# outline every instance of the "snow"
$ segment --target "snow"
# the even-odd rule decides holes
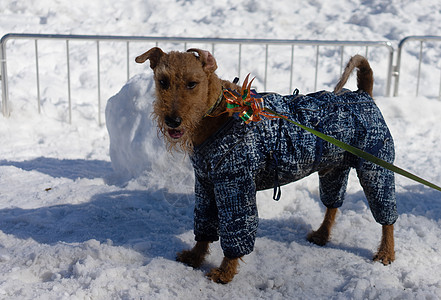
[[[167,153],[150,117],[154,91],[149,66],[130,65],[130,80],[126,83],[124,45],[113,43],[101,45],[102,99],[108,99],[105,112],[106,125],[97,125],[96,46],[92,43],[71,43],[72,124],[68,124],[66,81],[65,43],[39,42],[40,69],[42,101],[41,114],[37,112],[33,43],[12,40],[8,46],[11,116],[0,119],[0,299],[282,299],[439,299],[441,295],[441,193],[398,175],[396,184],[399,218],[395,226],[396,261],[388,267],[370,261],[381,237],[381,227],[373,219],[355,174],[351,173],[346,200],[338,216],[330,243],[322,248],[305,241],[306,234],[319,226],[325,212],[318,195],[318,179],[314,175],[282,188],[282,198],[278,203],[271,200],[271,191],[259,192],[258,197],[260,224],[254,253],[246,256],[234,281],[225,286],[212,283],[203,274],[220,263],[223,254],[218,243],[213,244],[210,257],[199,271],[174,261],[176,252],[192,246],[193,176],[187,155]],[[346,40],[390,40],[395,49],[402,38],[411,35],[438,35],[441,30],[441,3],[437,1],[357,1],[341,0],[323,3],[311,0],[293,1],[170,0],[96,1],[0,1],[0,36],[9,32],[251,38]],[[376,100],[388,123],[396,144],[396,164],[436,184],[441,185],[441,127],[439,119],[440,44],[425,44],[419,97],[415,97],[419,42],[405,47],[399,98],[384,96],[386,66],[384,52],[369,49],[369,56],[376,78]],[[303,93],[312,92],[314,60],[310,47],[296,51],[296,64],[293,86]],[[324,48],[319,65],[319,89],[331,89],[339,76],[339,50]],[[271,77],[267,85],[269,90],[285,93],[289,53],[270,48]],[[257,48],[243,61],[241,78],[249,72],[256,76],[256,85],[261,91],[264,50]],[[226,47],[215,51],[220,76],[229,79],[235,77],[236,59]],[[132,58],[154,45],[146,43],[132,46]],[[346,48],[344,58],[366,50]],[[165,50],[182,49],[182,45],[163,44]]]

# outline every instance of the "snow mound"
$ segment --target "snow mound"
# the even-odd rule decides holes
[[[119,92],[108,100],[105,113],[107,129],[110,137],[110,147],[109,152],[114,173],[110,181],[115,184],[123,185],[133,179],[140,183],[145,187],[176,189],[181,191],[184,186],[185,190],[192,189],[193,183],[192,170],[187,156],[181,153],[170,154],[166,149],[165,145],[159,134],[156,125],[151,118],[154,96],[154,83],[152,74],[140,74],[135,76],[126,83]]]

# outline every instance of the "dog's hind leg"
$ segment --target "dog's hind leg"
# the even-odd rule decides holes
[[[388,265],[395,260],[394,243],[394,227],[393,225],[398,217],[395,195],[394,173],[370,162],[364,162],[359,170],[357,170],[359,178],[373,215],[377,223],[382,224],[382,236],[380,245],[377,252],[374,256],[374,261],[379,261],[386,265]],[[382,157],[380,154],[378,157]]]
[[[328,241],[330,236],[331,230],[335,222],[335,218],[338,208],[327,208],[324,219],[321,225],[318,230],[310,232],[307,237],[308,241],[320,246],[324,246]]]
[[[350,168],[342,167],[328,170],[323,170],[319,172],[320,194],[320,199],[327,208],[324,219],[319,229],[310,233],[307,237],[308,241],[321,246],[325,245],[328,241],[330,236],[332,227],[335,221],[335,217],[338,209],[343,203]]]
[[[392,263],[395,259],[394,244],[394,226],[392,225],[383,225],[382,230],[382,236],[381,243],[379,247],[377,252],[374,257],[374,261],[379,261],[383,263],[384,265],[388,265]]]
[[[202,264],[205,259],[206,256],[209,252],[209,243],[211,242],[197,242],[195,246],[190,250],[185,250],[177,254],[176,260],[194,268],[199,268]]]

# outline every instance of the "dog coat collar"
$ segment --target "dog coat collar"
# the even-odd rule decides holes
[[[220,94],[217,100],[209,109],[205,114],[203,117],[204,118],[211,115],[219,106],[224,98],[223,94],[224,90],[224,87],[222,87]]]

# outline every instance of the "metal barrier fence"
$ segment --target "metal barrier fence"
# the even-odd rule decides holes
[[[100,42],[109,41],[126,42],[127,70],[127,80],[130,76],[129,63],[131,60],[129,44],[136,42],[153,42],[157,44],[162,42],[177,43],[183,44],[185,50],[188,43],[196,43],[211,44],[213,54],[217,45],[222,44],[238,45],[238,66],[237,75],[240,76],[242,61],[242,49],[243,45],[261,45],[265,47],[265,67],[263,83],[266,90],[266,86],[268,73],[268,47],[271,45],[283,45],[291,47],[290,77],[290,85],[289,89],[292,90],[293,67],[294,63],[294,47],[299,46],[311,46],[315,47],[315,72],[314,91],[317,86],[317,78],[320,55],[320,47],[327,46],[338,47],[340,52],[340,69],[342,70],[344,61],[343,60],[344,51],[345,47],[366,47],[366,56],[370,47],[382,47],[388,51],[388,64],[386,78],[386,88],[385,95],[390,95],[393,66],[393,60],[394,50],[390,42],[384,41],[331,41],[309,40],[289,40],[267,39],[239,39],[205,38],[163,37],[110,36],[86,35],[66,35],[34,34],[7,34],[1,38],[0,43],[1,82],[2,96],[2,109],[4,117],[9,115],[9,104],[6,45],[9,40],[23,40],[34,41],[35,55],[37,95],[38,107],[40,113],[40,90],[38,42],[41,40],[61,40],[66,42],[66,51],[68,91],[69,122],[72,122],[71,101],[70,62],[69,42],[74,40],[91,41],[96,41],[97,65],[98,121],[101,125],[101,92],[100,69]],[[398,82],[397,69],[395,73]]]
[[[392,74],[395,78],[394,92],[393,94],[395,97],[398,96],[399,90],[399,81],[401,73],[401,69],[402,53],[404,46],[408,43],[414,41],[419,41],[420,43],[419,47],[418,66],[416,85],[416,96],[418,96],[419,92],[421,73],[421,65],[423,57],[423,44],[426,42],[441,42],[441,36],[408,36],[401,40],[398,46],[397,55],[397,61],[396,65]],[[438,97],[441,101],[441,78],[440,80],[439,93]]]

